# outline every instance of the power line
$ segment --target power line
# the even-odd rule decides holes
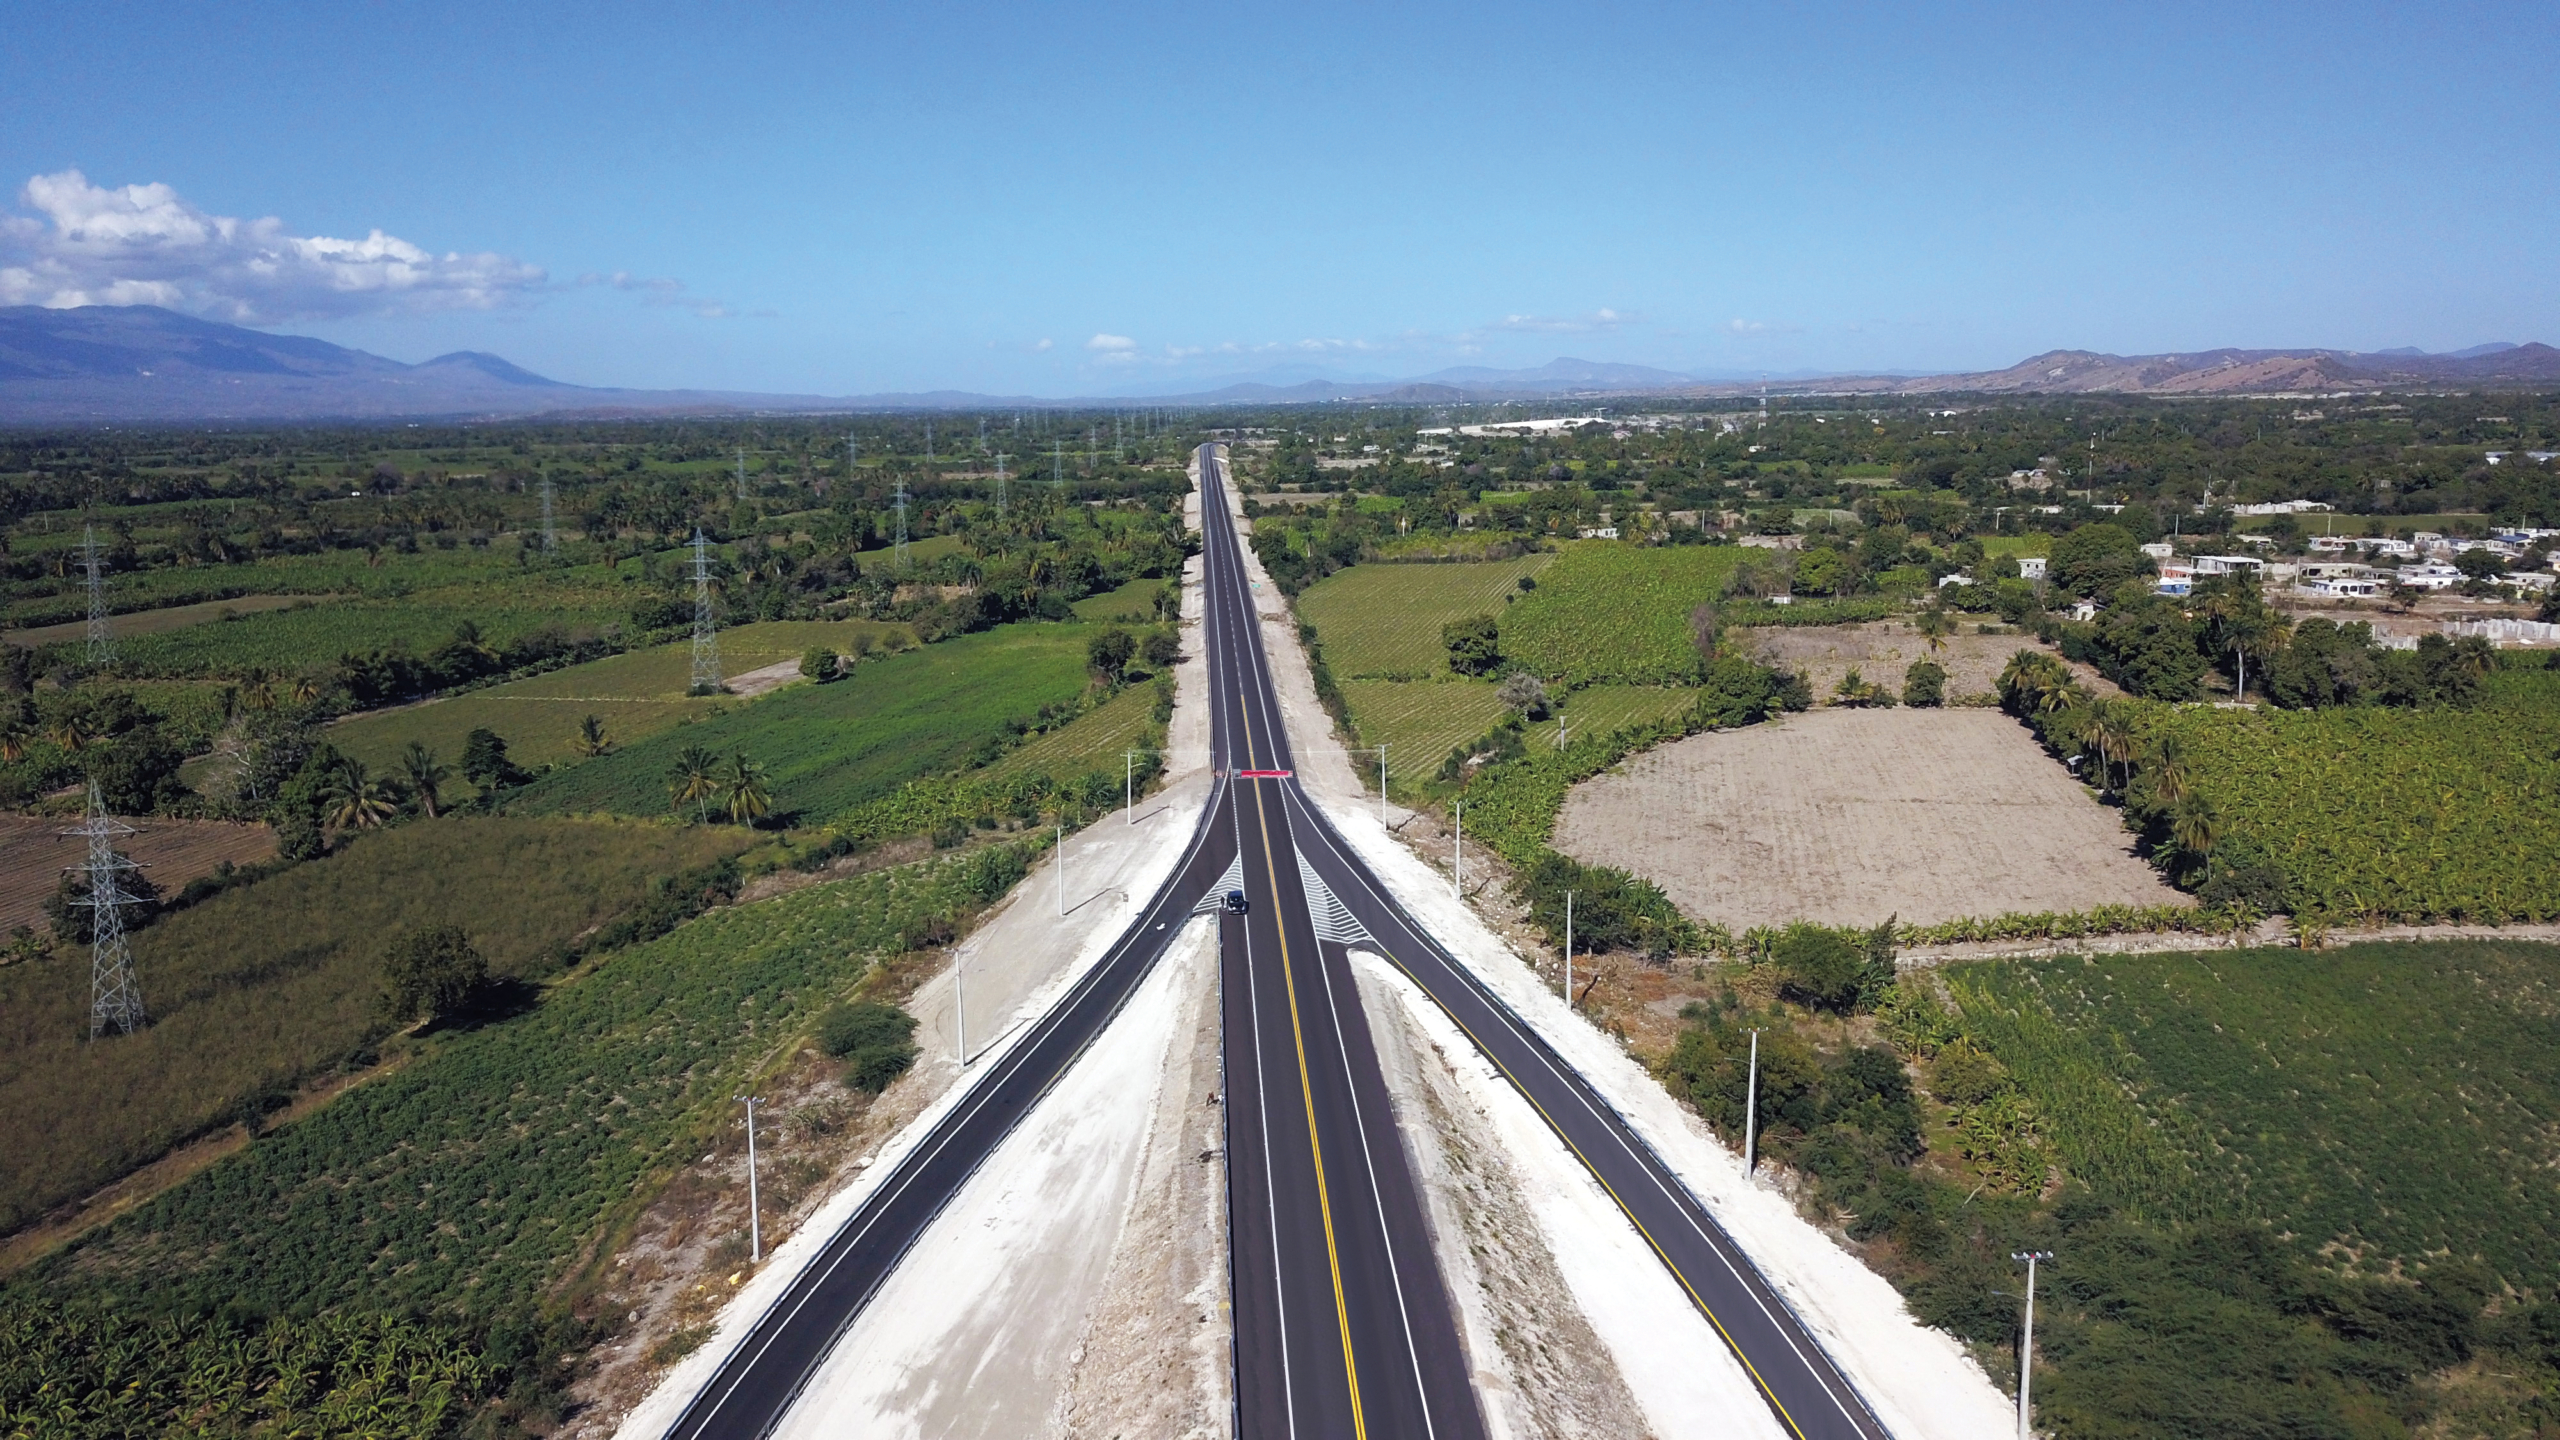
[[[722,688],[722,677],[711,589],[706,538],[698,525],[693,540],[694,562],[693,578],[695,609],[689,694],[717,694]]]
[[[84,824],[61,833],[88,840],[86,865],[88,880],[88,894],[72,903],[92,909],[93,952],[91,1037],[94,1041],[110,1028],[127,1035],[144,1024],[147,1017],[135,977],[122,915],[123,907],[140,902],[122,890],[119,874],[139,867],[114,849],[115,839],[136,833],[134,828],[106,813],[98,781],[91,779]]]

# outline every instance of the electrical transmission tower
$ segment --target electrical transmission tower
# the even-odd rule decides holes
[[[710,582],[706,538],[698,526],[693,540],[694,562],[694,624],[689,692],[695,694],[715,694],[722,688],[722,677]]]
[[[894,495],[895,530],[894,535],[894,562],[899,573],[904,574],[908,570],[909,556],[907,518],[907,497],[902,476],[897,480]]]
[[[555,488],[552,476],[546,472],[542,477],[540,491],[542,539],[543,548],[546,553],[557,553],[557,538],[555,524]]]
[[[1063,487],[1063,441],[1053,439],[1053,486]]]
[[[1009,495],[1005,463],[1009,456],[1003,453],[998,453],[995,458],[996,468],[996,483],[995,498],[997,517],[1001,521],[1006,513]]]
[[[108,613],[104,594],[102,561],[93,525],[84,525],[82,560],[87,590],[86,661],[92,667],[104,665],[113,659]]]
[[[127,1035],[144,1024],[147,1017],[134,972],[121,909],[139,901],[122,889],[120,873],[138,867],[114,849],[116,839],[136,833],[133,828],[106,813],[97,781],[90,781],[85,824],[61,833],[87,839],[87,859],[84,866],[88,880],[88,895],[71,903],[92,909],[93,951],[93,992],[90,1038],[94,1040],[111,1028]]]
[[[746,475],[745,460],[745,452],[742,446],[737,450],[736,467],[737,498],[743,502],[749,498]]]

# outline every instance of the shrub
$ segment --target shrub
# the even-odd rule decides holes
[[[1449,622],[1443,628],[1442,634],[1451,670],[1462,675],[1483,675],[1495,669],[1501,661],[1499,627],[1496,618],[1489,614]]]
[[[870,1000],[834,1007],[820,1018],[817,1028],[818,1043],[823,1052],[846,1061],[844,1080],[849,1087],[876,1095],[911,1068],[920,1051],[911,1038],[917,1022],[913,1016],[895,1006]]]
[[[385,951],[382,964],[385,1012],[403,1022],[422,1016],[439,1022],[465,1013],[484,992],[489,982],[488,963],[460,926],[446,925],[413,930],[396,938]]]
[[[1800,922],[1790,925],[1772,947],[1772,958],[1781,970],[1783,993],[1809,1006],[1846,1013],[1857,1007],[1864,966],[1858,948],[1839,932],[1829,928]]]
[[[806,650],[799,661],[799,673],[804,677],[820,683],[832,681],[842,673],[840,657],[830,647],[820,646]]]
[[[1907,669],[1902,695],[1902,704],[1913,707],[1936,707],[1943,703],[1947,673],[1943,667],[1932,661],[1924,659],[1915,662]]]
[[[1534,676],[1521,671],[1506,677],[1497,691],[1497,697],[1505,707],[1532,719],[1543,719],[1548,713],[1550,701],[1545,685]]]

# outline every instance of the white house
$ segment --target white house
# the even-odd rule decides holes
[[[2041,580],[2045,578],[2047,561],[2046,557],[2034,556],[2018,556],[2018,561],[2021,578],[2029,580]]]
[[[2409,588],[2423,590],[2447,590],[2461,583],[2467,578],[2461,571],[2449,565],[2432,563],[2400,567],[2397,572],[2398,583]]]
[[[2139,550],[2145,555],[2159,561],[2167,561],[2174,553],[2174,546],[2169,542],[2155,542],[2140,545]]]
[[[2182,597],[2191,595],[2196,569],[2185,563],[2162,563],[2155,584],[2155,593]]]
[[[2241,574],[2257,577],[2263,573],[2266,562],[2258,557],[2248,556],[2220,555],[2205,556],[2201,555],[2193,558],[2192,567],[2195,576]]]

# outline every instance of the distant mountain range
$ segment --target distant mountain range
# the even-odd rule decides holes
[[[2128,357],[2082,351],[2050,351],[2004,370],[1958,374],[1792,375],[1749,381],[1564,357],[1533,369],[1455,367],[1408,379],[1234,379],[1187,393],[1065,399],[934,391],[840,397],[582,387],[547,379],[491,354],[465,351],[410,365],[311,338],[271,334],[146,306],[0,309],[0,425],[609,416],[1110,405],[1140,399],[1167,405],[1250,405],[1357,401],[1428,404],[1639,396],[1726,397],[1757,394],[2106,393],[2194,395],[2560,385],[2560,351],[2543,344],[2494,343],[2436,355],[2409,348],[2364,353],[2325,349],[2238,350]]]

